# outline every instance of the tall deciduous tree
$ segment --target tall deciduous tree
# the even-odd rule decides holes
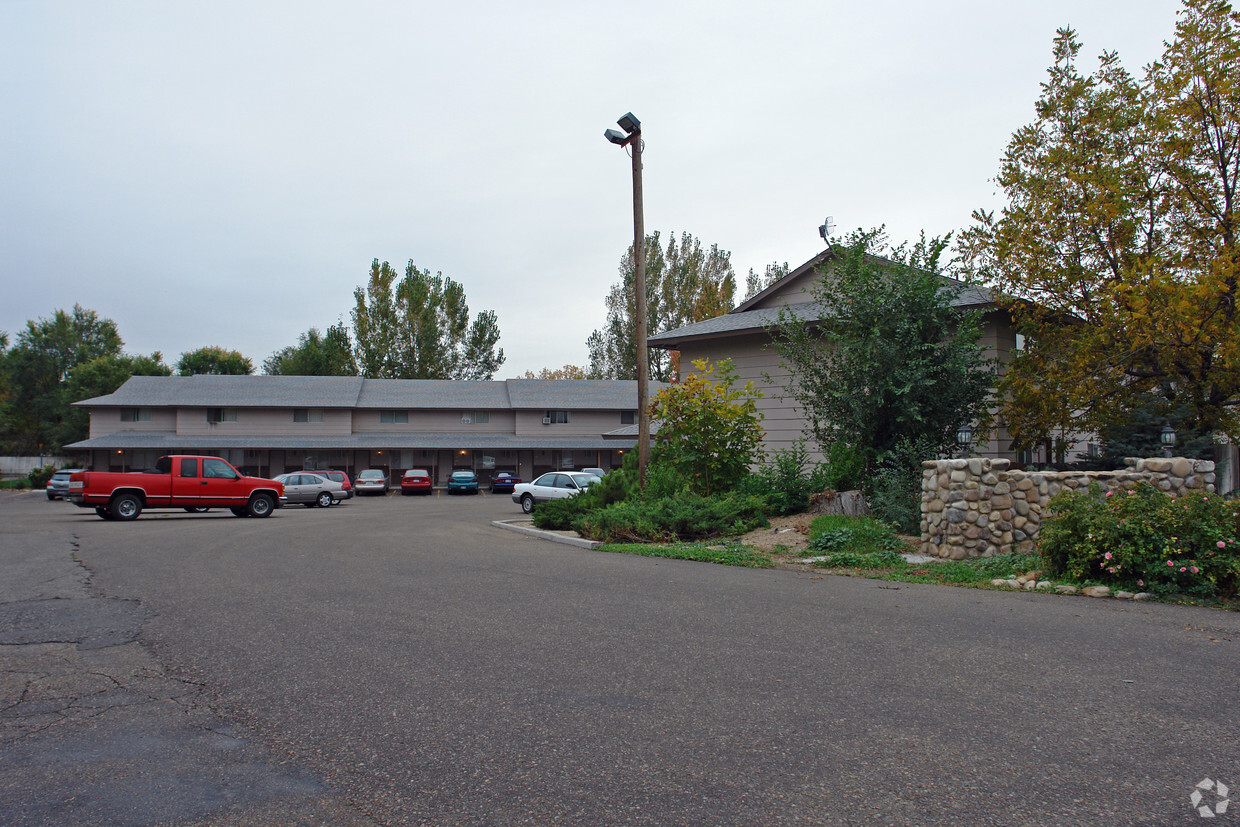
[[[192,351],[183,353],[177,363],[177,373],[182,376],[190,376],[198,374],[243,375],[253,374],[253,362],[238,351],[230,350],[217,346],[208,346]]]
[[[901,451],[901,445],[914,443],[929,456],[953,445],[960,424],[984,420],[994,372],[981,353],[982,317],[977,311],[960,311],[951,304],[963,286],[940,275],[940,259],[948,239],[921,240],[913,246],[888,247],[882,229],[853,233],[835,248],[831,270],[813,285],[813,303],[822,319],[816,321],[792,307],[782,312],[773,333],[774,346],[790,371],[788,390],[804,411],[811,435],[826,454],[839,456],[841,443],[859,454],[869,470]]]
[[[560,368],[556,369],[543,368],[537,374],[527,369],[521,378],[527,379],[558,380],[578,380],[591,378],[585,369],[577,365],[567,364]]]
[[[791,272],[788,262],[776,262],[766,265],[764,272],[759,273],[751,268],[746,278],[746,291],[743,301],[748,300],[786,276]]]
[[[674,233],[669,233],[667,247],[663,248],[660,235],[657,231],[645,239],[646,265],[647,325],[651,335],[724,314],[734,307],[736,282],[730,259],[730,253],[714,245],[704,249],[696,237],[684,232],[678,241]],[[620,264],[621,281],[613,285],[606,299],[607,317],[603,327],[595,330],[587,340],[590,356],[590,373],[592,377],[612,379],[637,379],[635,331],[634,264],[633,249],[631,244]],[[650,379],[669,382],[675,370],[671,356],[666,351],[649,351]]]
[[[263,373],[270,375],[338,376],[355,376],[358,372],[349,330],[342,323],[328,327],[326,334],[321,334],[317,328],[312,328],[299,336],[298,342],[273,353],[263,364]]]
[[[53,451],[59,448],[58,433],[70,410],[64,384],[76,367],[101,357],[119,357],[122,341],[112,320],[101,317],[94,311],[75,305],[72,312],[57,310],[52,317],[27,322],[27,328],[18,334],[14,346],[3,355],[9,395],[0,427],[7,452],[27,454]]]
[[[362,375],[371,378],[466,379],[490,379],[505,360],[503,349],[496,347],[501,336],[494,311],[480,311],[471,323],[463,285],[439,273],[432,276],[429,270],[419,270],[410,259],[402,279],[390,264],[374,259],[367,285],[354,290],[355,306],[352,315],[357,361]]]
[[[1005,418],[1018,446],[1040,442],[1059,429],[1108,429],[1154,393],[1165,414],[1188,410],[1197,428],[1240,438],[1240,324],[1236,304],[1240,266],[1236,207],[1240,192],[1240,18],[1225,1],[1185,0],[1173,41],[1139,81],[1125,70],[1114,53],[1102,54],[1097,72],[1083,75],[1076,64],[1081,46],[1072,30],[1060,30],[1054,44],[1054,60],[1037,105],[1037,120],[1013,135],[997,177],[1009,203],[998,216],[979,210],[960,247],[965,262],[1009,299],[1026,346],[1004,376]]]
[[[87,438],[89,431],[89,413],[83,409],[70,406],[74,402],[113,393],[132,376],[170,376],[173,370],[165,364],[161,353],[157,351],[149,356],[141,355],[101,356],[76,366],[71,371],[64,385],[64,396],[66,403],[65,415],[53,434],[53,441],[61,446]]]

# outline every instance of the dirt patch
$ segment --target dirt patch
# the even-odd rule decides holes
[[[748,546],[770,552],[798,556],[807,548],[809,537],[809,525],[814,516],[806,513],[782,517],[773,517],[769,519],[770,527],[757,529],[742,536],[740,541]]]

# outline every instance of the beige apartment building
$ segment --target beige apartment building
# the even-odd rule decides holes
[[[765,446],[771,452],[790,448],[795,441],[805,439],[812,454],[819,458],[805,432],[806,416],[787,391],[789,372],[772,346],[770,330],[785,309],[810,322],[820,318],[821,309],[813,300],[812,285],[831,269],[832,250],[828,248],[761,292],[741,304],[727,314],[652,336],[647,340],[650,347],[679,351],[681,371],[691,371],[693,362],[700,359],[714,363],[731,358],[741,384],[750,379],[765,394],[756,404],[764,416]],[[982,343],[985,357],[997,359],[1001,370],[1017,346],[1017,337],[1008,314],[982,289],[960,285],[963,289],[954,303],[958,308],[982,310],[985,325]],[[1019,459],[1001,422],[985,441],[972,446],[976,455]],[[1087,439],[1077,449],[1082,453],[1087,452]]]
[[[100,470],[127,470],[151,467],[159,456],[174,453],[218,455],[250,475],[269,476],[304,468],[345,470],[352,476],[368,468],[382,468],[394,485],[408,468],[425,468],[441,486],[454,468],[474,469],[485,486],[495,471],[515,471],[526,481],[548,470],[618,466],[636,441],[629,428],[637,419],[637,385],[636,381],[544,380],[463,381],[459,380],[389,380],[342,377],[196,375],[187,377],[132,377],[114,393],[74,403],[90,412],[89,438],[65,447],[86,457],[82,467]]]

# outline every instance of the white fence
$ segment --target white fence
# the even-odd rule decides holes
[[[49,455],[41,456],[25,456],[21,457],[7,456],[0,456],[0,476],[7,477],[19,477],[26,476],[31,471],[41,466],[52,465],[58,468],[67,464],[69,460],[65,457]]]

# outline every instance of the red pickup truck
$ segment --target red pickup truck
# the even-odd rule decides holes
[[[283,484],[273,480],[244,476],[226,461],[216,456],[162,456],[151,471],[122,473],[86,471],[73,473],[70,478],[67,499],[79,507],[92,508],[104,519],[126,521],[136,519],[144,508],[182,508],[191,512],[213,507],[227,507],[237,516],[266,517],[282,505],[284,497]]]

